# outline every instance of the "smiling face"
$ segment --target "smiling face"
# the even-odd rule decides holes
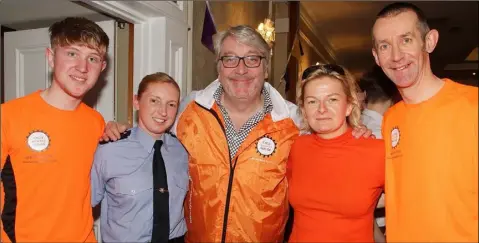
[[[222,61],[218,61],[218,66],[219,80],[223,87],[225,96],[236,100],[247,101],[251,101],[256,99],[260,96],[264,81],[268,76],[264,61],[262,61],[258,67],[251,68],[246,66],[243,60],[241,60],[236,68],[227,68],[223,66]],[[262,56],[259,50],[255,48],[238,42],[235,38],[230,36],[223,41],[221,48],[220,57],[229,56],[237,56],[241,57],[250,56]]]
[[[52,87],[57,88],[69,96],[80,100],[96,83],[100,74],[106,68],[106,62],[103,57],[103,53],[99,53],[97,50],[81,45],[70,45],[68,46],[56,46],[53,50],[49,48],[47,50],[47,55],[49,64],[53,71]]]
[[[418,83],[424,75],[426,73],[430,72],[429,53],[433,51],[437,42],[436,34],[438,32],[434,30],[428,32],[424,38],[420,31],[418,23],[418,16],[412,11],[405,11],[393,16],[378,18],[373,28],[374,43],[373,54],[376,62],[383,70],[386,75],[395,83],[397,87],[402,89],[410,87]]]
[[[347,118],[351,113],[352,109],[352,105],[348,103],[348,98],[340,81],[333,77],[329,76],[322,76],[309,81],[305,84],[303,92],[303,102],[301,110],[310,128],[322,138],[329,139],[337,137],[346,132],[348,127]]]
[[[179,100],[180,94],[178,88],[174,85],[170,83],[159,81],[148,83],[147,87],[140,95],[140,97],[135,96],[134,101],[134,106],[138,111],[138,118],[139,116],[138,126],[148,133],[153,137],[157,139],[166,131],[171,127],[175,120],[178,109]]]

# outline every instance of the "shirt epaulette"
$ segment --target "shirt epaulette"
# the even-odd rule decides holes
[[[172,132],[168,132],[166,133],[175,138],[177,138],[176,135],[175,136]]]
[[[101,145],[113,142],[119,141],[125,139],[129,137],[131,133],[131,130],[128,130],[122,133],[121,134],[120,139],[119,139],[115,141],[110,141],[112,140],[106,141],[100,141],[99,144]]]

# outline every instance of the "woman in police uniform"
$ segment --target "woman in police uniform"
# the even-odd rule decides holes
[[[179,86],[171,77],[163,73],[156,73],[144,77],[139,86],[138,93],[134,99],[134,105],[138,112],[138,125],[127,131],[120,140],[100,145],[96,151],[94,163],[91,174],[92,190],[92,205],[94,206],[101,202],[101,237],[104,242],[183,242],[186,229],[183,208],[183,203],[188,187],[188,155],[181,143],[172,135],[167,132],[174,122],[178,110],[180,94]]]

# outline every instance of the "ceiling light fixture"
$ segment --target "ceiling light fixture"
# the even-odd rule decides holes
[[[274,22],[271,20],[272,16],[272,1],[269,1],[269,13],[268,18],[265,19],[264,22],[259,24],[256,30],[260,33],[263,38],[271,48],[271,56],[272,54],[272,48],[275,41],[275,31]]]
[[[271,19],[267,18],[266,18],[263,23],[260,23],[257,29],[257,30],[262,36],[268,44],[271,48],[275,40],[275,32],[274,23]]]

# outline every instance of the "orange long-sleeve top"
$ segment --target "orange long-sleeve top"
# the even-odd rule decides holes
[[[289,158],[287,174],[289,183],[289,199],[294,211],[294,218],[293,227],[289,242],[374,242],[373,235],[373,214],[378,198],[384,187],[385,159],[384,144],[383,140],[368,138],[354,138],[350,128],[344,134],[333,139],[325,140],[314,134],[301,136],[296,140],[292,146]]]

